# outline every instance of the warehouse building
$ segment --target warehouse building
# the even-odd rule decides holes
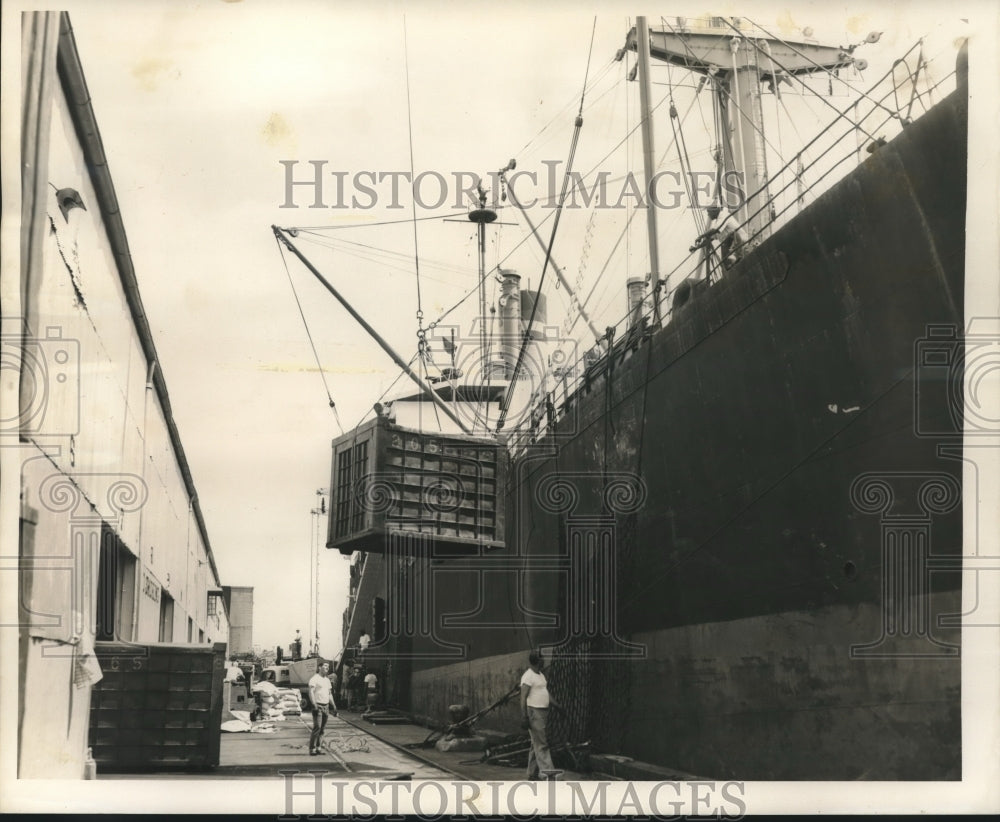
[[[166,383],[141,300],[122,219],[68,15],[42,11],[22,17],[21,187],[20,278],[6,277],[3,286],[4,404],[19,413],[3,415],[2,445],[7,468],[15,454],[20,468],[19,531],[18,777],[81,778],[85,772],[91,688],[103,675],[94,644],[106,639],[136,643],[209,644],[228,641],[229,623],[219,575],[191,473],[172,413]],[[6,510],[11,510],[11,487],[4,485]]]

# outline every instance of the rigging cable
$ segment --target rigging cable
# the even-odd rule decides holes
[[[366,410],[353,429],[356,431],[374,409],[375,405],[379,404],[395,387],[398,382],[405,376],[406,372],[401,369],[393,381],[382,393],[376,401],[370,408]],[[412,367],[417,355],[415,354],[408,363],[408,367]]]
[[[674,88],[683,87],[692,87],[696,89],[696,94],[700,94],[701,90],[707,83],[710,75],[706,75],[698,84],[691,86],[684,84],[674,84]],[[707,124],[703,109],[699,105],[699,111],[706,134],[710,139],[713,135]],[[661,23],[670,29],[673,33],[678,34],[678,33],[665,17],[661,16]],[[684,44],[688,52],[694,54],[684,38],[680,38]]]
[[[830,108],[836,113],[838,118],[844,118],[853,128],[855,125],[846,114],[841,111],[835,106],[820,95],[815,94],[804,81],[773,57],[768,57],[770,61],[789,76],[797,81],[808,91],[819,98],[826,106]],[[744,34],[728,20],[723,18],[724,22],[732,28],[741,38]],[[751,39],[747,39],[751,46],[759,52],[762,48]],[[871,140],[876,141],[875,137],[863,129],[861,129]],[[770,36],[767,31],[762,28],[760,29]],[[894,116],[898,117],[898,113]]]
[[[806,156],[806,151],[819,141],[820,137],[829,130],[829,126],[822,130],[802,147],[797,154],[784,164],[780,170],[776,173],[775,177],[782,174],[790,168],[794,162],[799,161],[801,157]],[[666,276],[667,281],[687,264],[694,254],[694,252],[690,252],[682,258]],[[891,69],[873,84],[872,88],[877,87],[892,75]],[[838,115],[849,122],[853,130],[857,125],[847,116],[834,107]],[[798,131],[794,118],[789,117],[792,127],[795,132],[797,137],[801,140],[801,136]],[[779,97],[779,102],[786,114],[790,114],[785,103],[783,97]],[[943,84],[955,72],[951,72],[940,80],[935,86],[935,88],[939,85]],[[796,76],[796,80],[809,91],[809,87]],[[771,196],[777,196],[787,189],[787,185],[779,191]],[[911,47],[910,51],[913,51],[919,43]],[[788,70],[784,66],[780,66],[787,74]],[[803,96],[801,90],[797,89],[799,96]],[[859,129],[869,136],[868,132],[863,129]],[[818,159],[811,161],[810,165],[814,164]],[[611,153],[617,150],[618,146],[616,146]],[[654,107],[655,110],[660,104]],[[773,62],[778,65],[776,61]],[[825,104],[830,105],[824,101]],[[666,99],[664,98],[661,103]]]
[[[784,159],[783,146],[781,132],[781,117],[779,109],[780,89],[780,79],[776,73],[772,76],[775,117],[775,123],[776,127],[779,157],[783,163]],[[770,54],[770,49],[768,46],[768,51]]]
[[[797,194],[795,200],[801,208],[805,201],[806,189],[803,176],[805,171],[802,161],[803,157],[807,160],[810,168],[813,164],[806,153],[806,147],[804,147],[794,156],[797,161],[794,177],[797,187]],[[795,122],[784,101],[784,97],[778,97],[777,101],[791,125],[799,145],[803,141]],[[789,168],[790,159],[781,170],[779,174]],[[855,134],[859,133],[860,129],[855,128]],[[859,110],[858,117],[859,123],[861,119]]]
[[[776,179],[780,174],[789,169],[793,160],[798,163],[798,168],[793,183],[798,182],[801,178],[805,171],[813,166],[835,146],[844,136],[839,137],[828,147],[819,154],[815,159],[811,160],[808,166],[802,167],[801,162],[801,157],[805,156],[806,150],[815,144],[820,138],[831,130],[836,120],[821,131],[800,150],[800,152],[782,166],[781,170],[775,175]],[[859,116],[858,124],[856,124],[844,113],[837,110],[839,115],[849,123],[851,127],[845,134],[857,129],[870,137],[871,135],[865,130],[860,128],[860,122],[875,113],[876,109],[874,108],[863,116]],[[789,183],[776,192],[772,193],[770,200],[767,202],[773,202],[774,199],[785,191],[792,183]],[[847,158],[842,158],[816,180],[817,183],[833,170],[833,169]],[[891,116],[875,127],[875,131],[877,131],[887,124],[893,118]],[[891,69],[876,85],[880,84],[884,80],[892,73]],[[852,104],[848,109],[852,108],[856,104]],[[893,92],[889,91],[885,96]]]
[[[678,115],[671,89],[670,96],[669,118],[673,135],[673,143],[677,149],[679,162],[686,192],[688,197],[696,230],[700,236],[706,229],[701,211],[697,206],[697,200],[695,194],[692,190],[693,184],[691,165],[687,150],[682,128],[676,123]]]
[[[674,84],[672,78],[672,65],[668,60],[667,67],[670,106],[668,112],[675,145],[678,151],[678,157],[686,191],[695,224],[695,228],[699,235],[704,234],[707,228],[702,211],[698,206],[697,198],[693,189],[694,183],[693,173],[682,126],[676,122],[678,115],[673,95]],[[707,127],[701,105],[697,107],[707,132]],[[699,97],[703,84],[699,83],[695,88],[695,97]],[[672,26],[661,16],[661,21],[673,30]],[[690,51],[690,47],[684,42],[686,48]]]
[[[627,249],[631,239],[627,232],[638,209],[633,209],[630,214],[623,229],[586,297],[582,300],[582,305],[586,307],[607,270],[623,238],[626,239]],[[630,148],[628,140],[641,125],[641,119],[612,150],[607,154],[589,171],[583,175],[582,179],[586,180],[616,151],[625,143],[627,152]],[[698,98],[693,98],[687,109],[680,119],[680,123],[683,124],[693,108]],[[673,139],[670,144],[666,147],[658,162],[657,167],[663,164],[667,154],[673,147]],[[656,111],[659,106],[668,99],[666,95],[652,108],[651,113]],[[579,318],[579,315],[574,321],[567,333],[571,333]],[[664,281],[665,286],[671,277],[669,273]],[[594,314],[600,314],[596,310]],[[671,273],[676,272],[676,268]]]
[[[615,251],[625,235],[625,266],[626,282],[632,277],[632,263],[631,236],[628,232],[636,210],[633,209],[627,220],[623,231],[615,245]],[[626,87],[625,98],[625,119],[626,141],[631,133],[630,128],[630,112],[629,107],[630,95]],[[633,168],[633,146],[631,142],[626,142],[625,168],[627,172]],[[628,53],[627,49],[624,56],[625,64],[625,77],[629,76]],[[595,281],[595,287],[597,281],[602,277],[610,261],[610,257]],[[625,30],[630,32],[632,27],[631,18],[627,16]],[[571,333],[576,324],[574,321],[567,333]],[[593,285],[587,300],[593,292]]]
[[[629,138],[641,127],[643,120],[639,120],[611,150],[607,153],[587,172],[582,175],[581,180],[587,180],[624,144],[627,152],[631,149]],[[626,247],[630,245],[630,236],[625,236],[636,212],[634,209],[628,219],[625,227],[619,236],[612,251],[582,304],[585,307],[595,291],[623,237],[626,237]],[[667,100],[669,96],[665,95],[650,109],[650,116]],[[694,105],[697,99],[693,98],[679,123],[683,124]],[[665,160],[667,154],[673,146],[673,140],[663,152],[657,166],[658,168]],[[553,216],[555,212],[551,212],[541,223]],[[577,317],[570,329],[570,333],[580,317]],[[665,281],[669,279],[669,274]]]
[[[571,110],[576,100],[575,94],[568,102],[561,106],[546,125],[545,125],[532,137],[528,141],[515,156],[522,157],[528,150],[551,126],[560,121],[567,111]],[[613,69],[617,61],[613,57],[601,68],[590,84],[589,90],[593,90]],[[608,89],[592,101],[592,105],[612,89]]]
[[[714,156],[717,177],[715,205],[720,206],[720,214],[723,203],[721,190],[724,182],[727,182],[725,175],[726,171],[725,159],[727,155],[731,156],[733,151],[730,136],[725,126],[725,119],[720,92],[720,84],[714,75],[708,76],[713,109],[713,127],[716,139],[714,147]]]
[[[289,226],[288,230],[295,230],[300,232],[349,229],[357,228],[376,227],[389,225],[406,224],[413,222],[412,218],[404,218],[406,219],[367,222],[337,225],[317,226]],[[454,216],[453,210],[442,214],[418,218],[416,219],[419,221],[445,219],[450,216]]]
[[[425,362],[426,354],[426,333],[423,327],[423,316],[421,296],[418,242],[418,235],[416,223],[416,184],[414,176],[413,136],[412,127],[410,84],[408,65],[408,46],[407,41],[406,18],[404,13],[403,17],[404,39],[404,63],[406,80],[408,133],[411,187],[411,207],[412,215],[417,304],[416,317],[418,324],[417,336],[418,340],[418,352],[420,353],[422,366]]]
[[[342,254],[354,256],[359,259],[376,262],[382,267],[410,273],[413,267],[408,262],[410,255],[368,244],[339,238],[329,238],[308,231],[299,233],[306,235],[313,235],[316,239],[302,235],[303,242],[311,242],[321,247],[330,249]],[[433,268],[449,274],[465,274],[465,268],[441,262],[429,261],[424,257],[424,266]],[[432,277],[424,274],[424,278],[444,284],[455,285],[450,281]],[[345,248],[338,243],[357,248]]]
[[[330,392],[314,341],[311,334],[304,312],[292,279],[282,245],[275,237],[279,250],[293,294],[311,346],[324,387],[326,391],[330,407],[333,411],[336,422],[342,436],[344,433],[336,406]]]
[[[716,192],[713,198],[714,204],[721,204],[721,190],[724,178],[724,152],[721,141],[726,140],[731,157],[734,149],[728,139],[725,115],[720,103],[718,90],[728,93],[716,79],[718,68],[708,72],[697,86],[696,97],[704,87],[708,87],[712,96],[713,116],[713,126],[717,140],[713,157],[716,163]],[[677,36],[687,52],[696,63],[700,60],[688,43],[682,32],[678,32],[666,18],[661,15],[661,22]],[[700,105],[699,110],[705,130],[709,138],[713,136],[707,125],[702,108]],[[711,220],[706,224],[702,223],[703,228],[696,227],[702,235],[707,230]],[[684,125],[682,120],[680,126]]]
[[[830,77],[844,83],[849,89],[874,103],[875,107],[884,109],[893,118],[905,122],[904,118],[899,115],[898,111],[894,111],[872,97],[862,89],[857,89],[834,73],[829,67],[821,65],[790,43],[771,33],[749,18],[744,18],[766,35],[782,44],[817,68],[827,73]],[[923,37],[918,42],[922,43]]]
[[[556,210],[552,229],[538,288],[539,295],[542,291],[563,207],[568,191],[574,158],[583,121],[582,115],[592,54],[597,18],[593,22],[591,39],[586,66],[583,87],[581,91],[579,109],[575,120],[573,136],[559,200]],[[504,424],[530,337],[531,330],[537,311],[539,300],[533,302],[531,313],[523,337],[518,356],[508,389],[502,402],[496,428],[497,433],[501,430]]]

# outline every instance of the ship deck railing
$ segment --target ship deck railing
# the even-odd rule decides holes
[[[938,101],[934,98],[950,91],[956,74],[954,67],[938,79],[932,79],[928,68],[936,61],[924,57],[923,40],[918,40],[865,92],[846,108],[837,110],[825,127],[766,181],[768,196],[735,227],[741,243],[738,252],[745,254],[807,206],[806,197],[814,198],[863,162]],[[570,410],[579,393],[588,391],[590,384],[635,353],[641,343],[670,322],[674,292],[683,282],[706,280],[709,286],[720,279],[729,264],[714,247],[706,255],[706,247],[695,245],[662,281],[657,298],[648,295],[639,311],[619,318],[607,331],[605,338],[565,365],[545,376],[526,405],[529,410],[508,431],[508,452],[515,458],[553,431]],[[762,210],[770,217],[755,233],[748,233],[748,226]],[[747,199],[752,202],[759,191],[751,193]]]
[[[753,212],[746,208],[743,220],[735,226],[745,245],[752,247],[793,217],[807,204],[806,200],[826,190],[930,108],[944,87],[953,85],[954,67],[938,79],[931,78],[930,69],[935,61],[924,57],[923,40],[918,40],[899,58],[894,61],[890,69],[846,108],[840,109],[830,104],[832,120],[766,180],[763,187],[747,194],[747,202],[753,203]],[[761,213],[769,216],[753,234],[749,227]],[[717,260],[710,274],[717,274],[722,260]],[[756,200],[764,193],[768,195],[757,204]]]

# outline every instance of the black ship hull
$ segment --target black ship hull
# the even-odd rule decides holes
[[[964,326],[967,100],[960,89],[904,130],[712,284],[692,291],[662,330],[621,341],[558,412],[547,433],[515,458],[508,471],[506,548],[463,559],[370,555],[356,593],[360,615],[377,602],[409,602],[415,619],[387,618],[370,656],[387,674],[387,698],[404,709],[441,720],[452,702],[484,707],[508,691],[523,670],[529,647],[553,647],[550,686],[568,709],[556,722],[557,734],[602,750],[716,779],[957,779],[961,778],[960,639],[962,526],[961,367],[954,365]],[[515,732],[518,712],[509,706],[483,719],[483,726]]]

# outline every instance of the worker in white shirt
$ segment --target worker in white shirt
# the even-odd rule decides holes
[[[337,710],[333,698],[333,692],[332,683],[328,677],[329,665],[325,662],[321,662],[316,673],[311,677],[308,683],[310,700],[312,704],[313,726],[310,738],[310,755],[320,755],[320,747],[330,711],[336,716]]]
[[[548,690],[546,678],[542,672],[545,663],[540,653],[534,651],[529,654],[529,668],[522,676],[520,682],[520,700],[523,719],[522,727],[529,732],[531,743],[527,766],[527,779],[538,779],[540,772],[556,770],[553,764],[546,732],[547,719],[550,708],[559,708],[558,704],[553,700]]]
[[[364,677],[364,682],[366,690],[366,698],[367,708],[366,713],[374,710],[374,707],[378,700],[378,676],[373,672],[368,672]]]

